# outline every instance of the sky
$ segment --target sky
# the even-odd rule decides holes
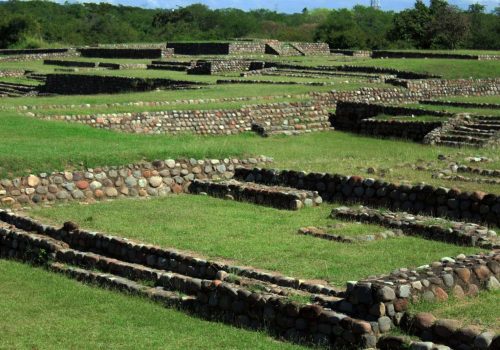
[[[343,0],[277,0],[183,0],[140,0],[136,1],[128,0],[71,0],[68,2],[104,2],[149,8],[174,8],[178,6],[184,6],[195,3],[203,3],[207,5],[211,8],[226,8],[231,7],[246,10],[264,8],[289,13],[299,12],[306,7],[310,9],[315,8],[350,8],[357,4],[369,6],[371,0],[359,0],[355,1]],[[413,6],[415,0],[380,0],[382,9],[398,11]],[[500,5],[500,0],[449,0],[449,3],[456,5],[462,8],[467,8],[469,4],[478,2],[486,6],[489,12]],[[65,2],[61,0],[56,2]]]

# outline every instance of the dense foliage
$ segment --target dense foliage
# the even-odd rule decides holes
[[[377,10],[362,6],[356,6],[351,9],[330,10],[326,9],[304,10],[300,13],[286,14],[263,9],[250,11],[229,8],[213,10],[201,4],[164,10],[112,5],[105,3],[69,3],[61,4],[45,1],[11,1],[0,2],[0,47],[35,47],[51,45],[77,45],[101,43],[140,42],[158,42],[188,40],[226,40],[236,38],[269,38],[287,41],[325,41],[338,48],[432,48],[451,49],[460,48],[483,49],[500,49],[500,7],[492,13],[485,13],[485,8],[479,4],[471,5],[466,12],[450,5],[444,0],[431,0],[429,6],[417,0],[414,7],[398,13]]]

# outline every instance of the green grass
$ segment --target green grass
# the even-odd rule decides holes
[[[378,59],[362,58],[353,60],[349,63],[344,60],[334,60],[331,58],[323,56],[313,57],[309,57],[294,58],[295,63],[309,66],[326,65],[334,65],[334,66],[347,64],[352,65],[368,66],[397,69],[422,73],[428,73],[441,76],[446,79],[471,78],[491,78],[500,76],[500,61],[480,61],[457,59]]]
[[[312,91],[328,92],[332,90],[332,86],[322,86],[318,87],[299,85],[255,85],[235,84],[233,85],[211,85],[198,90],[171,90],[148,92],[113,94],[91,95],[56,96],[48,97],[40,97],[8,98],[2,99],[2,106],[9,107],[32,105],[42,106],[47,105],[58,105],[62,104],[66,105],[87,104],[105,104],[131,102],[165,101],[199,99],[219,98],[242,97],[276,96],[305,94]],[[348,89],[344,84],[338,87],[344,87]]]
[[[461,96],[447,97],[437,98],[434,100],[463,102],[476,103],[487,103],[500,104],[500,95],[494,95],[492,96]]]
[[[96,129],[83,125],[51,121],[42,121],[8,112],[0,112],[0,176],[11,176],[33,172],[48,172],[70,168],[89,167],[127,164],[145,159],[149,160],[185,157],[202,158],[223,158],[230,156],[266,155],[276,158],[273,167],[348,174],[357,174],[376,177],[381,175],[367,175],[367,168],[373,167],[384,172],[386,180],[398,182],[404,180],[415,182],[421,182],[473,190],[481,189],[488,192],[500,193],[500,185],[452,182],[431,178],[432,173],[423,171],[416,172],[409,166],[421,160],[428,161],[436,161],[439,154],[445,154],[462,163],[467,156],[486,156],[494,160],[484,166],[493,169],[500,168],[500,157],[495,149],[459,149],[443,147],[432,147],[409,142],[374,138],[340,132],[321,132],[293,137],[281,136],[261,138],[253,134],[243,134],[231,136],[216,136],[208,137],[189,135],[148,135],[126,134]]]
[[[440,117],[428,115],[421,115],[413,117],[411,116],[404,116],[384,115],[378,115],[372,119],[379,120],[391,121],[412,122],[442,122],[446,120],[447,118]]]
[[[32,85],[36,86],[41,84],[39,81],[28,79],[24,77],[3,77],[1,78],[0,79],[0,83],[11,83],[28,85]]]
[[[417,266],[431,262],[444,256],[455,256],[461,252],[470,253],[477,250],[413,237],[402,237],[360,244],[345,244],[297,234],[299,227],[316,225],[323,226],[336,222],[328,218],[333,206],[329,205],[292,212],[202,196],[183,195],[145,201],[141,200],[122,200],[85,206],[74,204],[45,209],[36,209],[29,214],[59,224],[71,219],[84,227],[168,247],[197,252],[214,259],[221,258],[240,264],[279,272],[296,277],[325,280],[341,286],[347,281],[364,278],[372,274],[384,273],[403,266]],[[372,233],[383,231],[380,227],[350,223],[341,231],[345,234]]]
[[[305,349],[291,344],[279,342],[260,332],[247,331],[219,323],[204,321],[175,310],[167,309],[145,299],[85,285],[62,276],[15,262],[0,260],[0,313],[2,317],[0,321],[0,349],[7,349],[211,349],[238,349],[249,344],[256,349]]]
[[[500,315],[500,290],[494,291],[486,291],[482,292],[476,297],[467,297],[463,299],[458,299],[452,296],[445,302],[421,302],[411,305],[410,310],[412,313],[425,312],[430,312],[438,318],[449,318],[459,320],[463,326],[472,325],[476,325],[484,329],[492,330],[499,334],[500,330],[500,318],[497,316]]]
[[[117,106],[95,107],[91,109],[87,108],[55,109],[37,110],[36,113],[46,116],[55,115],[80,115],[95,114],[124,113],[166,111],[179,110],[222,110],[220,109],[231,110],[240,109],[245,106],[274,103],[295,102],[304,102],[309,100],[305,98],[284,98],[278,97],[274,99],[264,98],[255,100],[247,101],[221,102],[210,102],[199,104],[188,104],[184,103],[172,104],[165,106]]]
[[[500,109],[482,109],[478,108],[456,107],[444,105],[437,105],[415,104],[404,104],[400,106],[407,107],[413,107],[421,109],[436,111],[442,111],[454,113],[467,113],[476,115],[487,116],[500,116]]]

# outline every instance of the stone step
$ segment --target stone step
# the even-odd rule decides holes
[[[453,136],[469,137],[473,137],[478,139],[482,139],[486,142],[490,139],[492,135],[486,135],[478,133],[471,133],[453,130],[446,132],[446,135]]]
[[[467,143],[480,145],[484,144],[487,140],[488,139],[482,138],[478,138],[471,136],[451,135],[446,134],[440,136],[440,140],[443,141],[449,141]]]
[[[12,83],[4,82],[0,81],[0,88],[9,88],[16,89],[16,90],[29,92],[34,90],[35,88],[36,90],[36,86],[29,85],[23,84]]]
[[[500,124],[493,124],[489,123],[487,124],[477,124],[469,125],[468,127],[472,129],[487,130],[500,130]]]
[[[461,125],[463,126],[458,126],[453,129],[453,130],[457,131],[461,131],[471,133],[475,133],[487,135],[494,135],[496,131],[490,130],[474,129],[467,126],[465,126]]]
[[[455,129],[448,131],[447,134],[454,135],[467,136],[471,136],[475,137],[480,138],[490,139],[496,133],[490,132],[482,132],[478,131],[476,132],[470,131],[466,131]]]
[[[473,143],[458,142],[452,141],[439,141],[435,144],[438,145],[452,147],[470,147],[474,148],[481,147],[481,145]]]
[[[234,180],[228,181],[216,182],[209,180],[194,180],[190,186],[189,191],[195,194],[207,194],[215,197],[253,203],[280,209],[293,210],[320,205],[322,200],[318,193],[314,191],[299,190],[294,188],[278,186],[270,186],[248,182],[242,182]]]

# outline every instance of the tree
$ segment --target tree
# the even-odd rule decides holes
[[[468,17],[456,7],[449,5],[441,6],[433,15],[427,31],[431,48],[457,49],[463,45],[468,36],[470,25]]]
[[[29,39],[40,39],[40,31],[41,29],[39,23],[33,18],[29,16],[14,16],[0,26],[0,48],[6,48],[18,44]]]

